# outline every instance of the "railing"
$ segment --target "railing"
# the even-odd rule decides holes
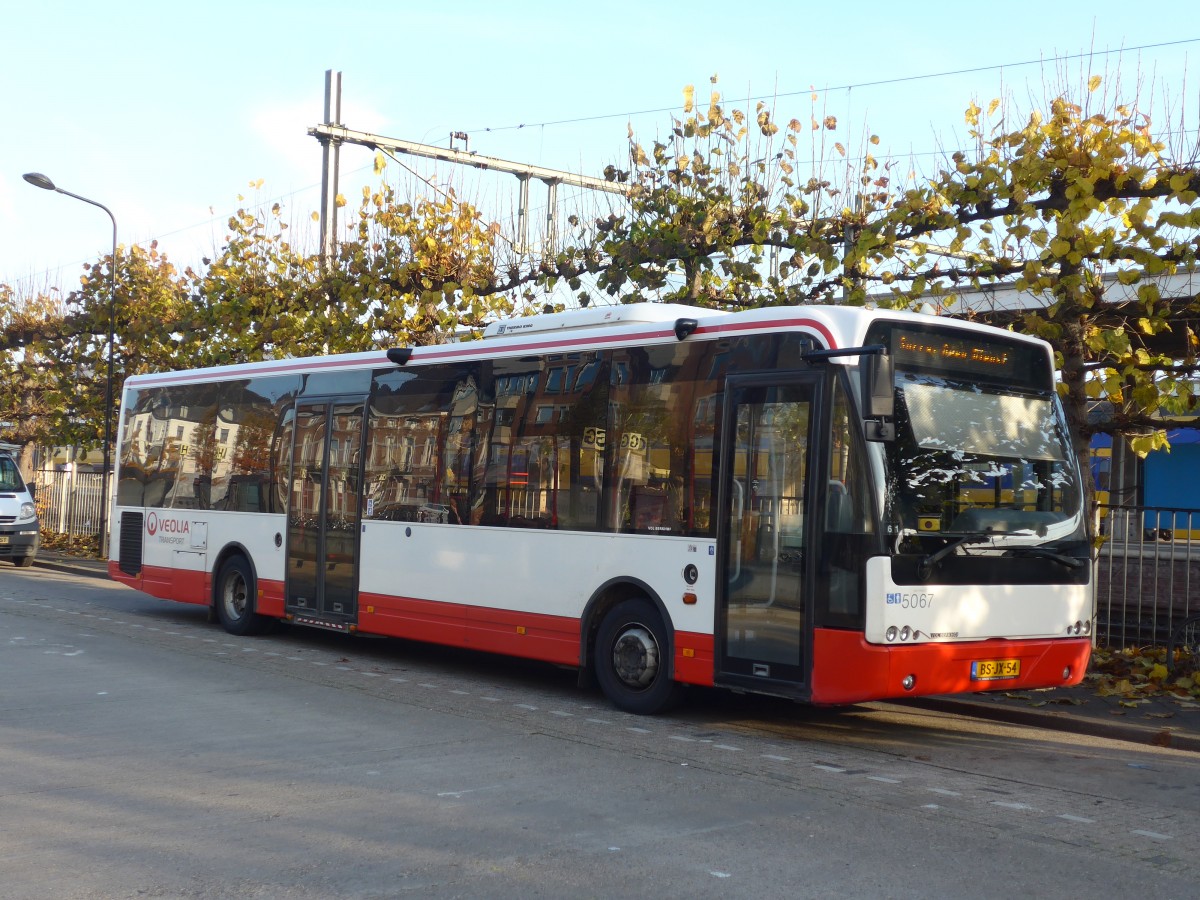
[[[102,477],[100,473],[77,472],[71,468],[63,470],[42,469],[35,473],[36,494],[35,500],[41,528],[54,533],[85,536],[98,534],[102,519],[101,511]]]
[[[1101,644],[1120,648],[1142,645],[1165,646],[1172,631],[1190,615],[1200,612],[1200,510],[1161,508],[1102,507],[1101,534],[1105,539],[1097,558],[1097,635]]]

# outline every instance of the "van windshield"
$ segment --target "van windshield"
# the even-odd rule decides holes
[[[7,457],[0,457],[0,492],[15,492],[24,490],[24,484],[18,468],[13,460]]]

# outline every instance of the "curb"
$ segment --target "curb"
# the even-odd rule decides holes
[[[988,720],[1098,737],[1107,739],[1200,753],[1200,735],[1180,732],[1176,726],[1148,726],[1075,716],[1067,712],[1023,708],[953,698],[927,697],[892,701],[902,705]]]
[[[102,561],[97,561],[93,564],[88,564],[66,561],[53,558],[45,558],[40,555],[34,559],[34,566],[72,575],[107,579],[107,565]]]

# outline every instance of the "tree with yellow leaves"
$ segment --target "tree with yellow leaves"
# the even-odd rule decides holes
[[[1077,452],[1086,460],[1093,433],[1133,434],[1133,448],[1143,453],[1165,444],[1165,428],[1195,423],[1197,358],[1193,324],[1200,309],[1194,289],[1164,295],[1165,277],[1194,272],[1200,247],[1200,170],[1195,155],[1173,154],[1137,105],[1110,102],[1100,90],[1101,78],[1092,76],[1080,102],[1065,93],[1051,99],[1046,110],[1030,112],[1018,128],[1007,127],[1013,114],[995,100],[986,111],[972,103],[965,116],[975,148],[955,152],[936,175],[897,198],[894,207],[870,225],[875,236],[847,255],[848,267],[869,259],[876,265],[869,278],[892,284],[896,300],[907,305],[930,295],[949,295],[959,286],[1010,285],[1036,301],[1011,323],[1016,329],[1045,338],[1056,347],[1062,380],[1060,385]],[[1104,422],[1089,421],[1089,409],[1105,400],[1113,412]]]
[[[629,186],[627,195],[614,211],[587,219],[573,217],[574,244],[541,264],[540,272],[544,285],[566,279],[585,305],[596,290],[623,302],[662,301],[718,308],[738,308],[823,301],[859,290],[840,268],[846,236],[855,234],[890,202],[888,173],[868,151],[857,161],[848,163],[844,144],[832,140],[837,118],[814,111],[806,124],[795,118],[780,126],[770,105],[759,101],[752,113],[727,106],[713,77],[707,107],[697,104],[693,86],[685,87],[682,115],[671,119],[669,134],[646,149],[629,129],[629,168],[607,167],[606,178]],[[809,174],[799,174],[802,154],[813,160]]]

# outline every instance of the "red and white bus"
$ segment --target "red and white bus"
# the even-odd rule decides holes
[[[395,636],[542,660],[592,673],[616,707],[647,714],[670,706],[684,685],[714,685],[828,705],[923,694],[1068,685],[1081,680],[1089,657],[1093,599],[1080,474],[1056,395],[1051,348],[1043,342],[993,328],[935,317],[843,307],[772,308],[729,314],[659,303],[560,313],[495,323],[479,341],[129,377],[124,386],[109,568],[112,578],[158,597],[212,607],[228,632],[248,636],[281,621],[344,632]]]

